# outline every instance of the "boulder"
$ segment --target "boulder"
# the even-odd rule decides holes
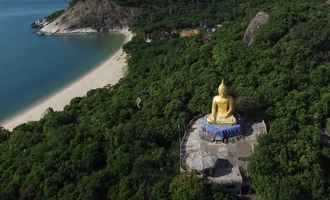
[[[243,40],[248,46],[251,46],[254,42],[255,41],[257,32],[266,24],[268,23],[270,17],[268,13],[261,11],[257,13],[257,14],[250,22],[245,32]]]
[[[48,23],[46,19],[44,18],[40,19],[39,19],[35,21],[31,24],[31,27],[34,29],[40,29],[47,25]]]

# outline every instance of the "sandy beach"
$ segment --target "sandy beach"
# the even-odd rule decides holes
[[[126,54],[121,47],[118,51],[105,61],[87,74],[82,77],[69,85],[63,89],[48,97],[38,102],[33,106],[11,118],[7,119],[0,123],[0,125],[9,130],[11,130],[17,126],[23,123],[40,120],[45,112],[48,108],[52,108],[56,111],[61,111],[65,106],[69,104],[71,100],[75,97],[81,97],[86,95],[88,91],[94,89],[103,87],[109,84],[113,85],[117,83],[125,74],[126,60]],[[117,31],[125,35],[125,39],[124,43],[126,43],[132,39],[133,35],[131,32],[125,29]]]

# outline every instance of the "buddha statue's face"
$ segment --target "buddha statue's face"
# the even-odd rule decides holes
[[[219,96],[224,97],[226,96],[226,91],[224,87],[219,87],[218,91],[219,95]]]
[[[224,97],[226,96],[226,85],[225,87],[223,80],[219,86],[218,90],[219,96]]]

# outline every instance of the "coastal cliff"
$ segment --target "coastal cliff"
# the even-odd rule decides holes
[[[120,6],[111,0],[103,0],[99,1],[89,0],[83,1],[77,1],[67,9],[59,16],[54,20],[52,22],[48,23],[41,27],[40,32],[46,34],[60,34],[64,33],[85,32],[106,32],[112,30],[116,30],[126,28],[132,23],[139,12],[139,10],[135,8],[127,7]]]

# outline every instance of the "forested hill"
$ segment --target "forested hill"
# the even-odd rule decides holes
[[[111,199],[115,200],[138,199],[210,200],[237,199],[232,195],[224,193],[219,186],[211,185],[193,175],[179,174],[179,139],[191,119],[198,115],[210,112],[211,97],[215,95],[220,80],[224,78],[231,87],[232,92],[238,100],[238,112],[244,116],[265,118],[269,126],[269,133],[261,138],[249,165],[249,172],[257,197],[261,200],[325,200],[330,198],[330,148],[320,142],[320,131],[326,128],[330,112],[330,7],[326,0],[201,0],[189,1],[183,0],[153,1],[115,0],[122,6],[135,4],[141,6],[146,10],[132,27],[138,35],[124,47],[129,56],[128,74],[116,86],[90,91],[85,98],[75,98],[63,112],[50,112],[40,121],[19,126],[11,133],[1,129],[0,142],[0,200],[39,200],[50,199],[73,200]],[[191,27],[195,28],[203,24],[213,25],[223,24],[215,33],[202,32],[199,36],[188,38],[175,37],[161,40],[154,39],[151,43],[145,43],[145,33]],[[260,10],[270,14],[269,22],[256,32],[255,41],[250,47],[242,39],[250,21]],[[136,105],[138,98],[142,99],[140,105]]]

